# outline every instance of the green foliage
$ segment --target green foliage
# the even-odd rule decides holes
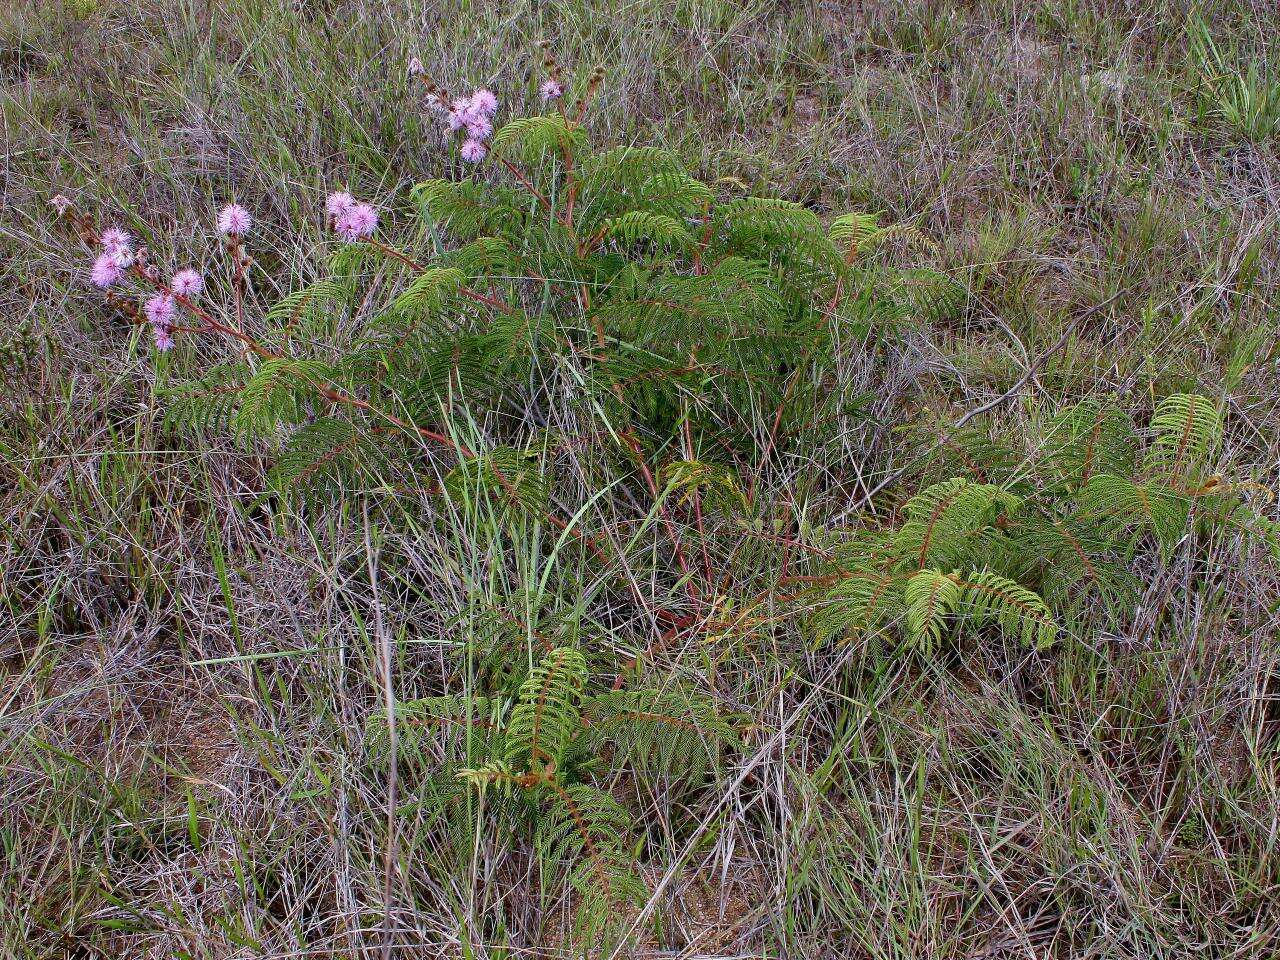
[[[929,487],[911,499],[905,506],[907,519],[894,536],[891,548],[900,565],[908,569],[921,569],[927,566],[952,567],[970,563],[989,552],[992,529],[997,517],[1017,511],[1020,501],[1000,487],[990,484],[974,484],[962,478],[956,478]]]
[[[345,479],[362,472],[366,475],[376,470],[381,459],[381,452],[375,440],[361,431],[347,419],[323,418],[299,428],[289,438],[271,474],[272,484],[282,492],[298,487],[330,491],[342,485]]]
[[[583,128],[558,112],[546,115],[521,118],[510,121],[496,132],[493,138],[492,147],[494,151],[511,155],[525,161],[537,161],[547,153],[564,152],[571,155],[582,149],[586,142]]]
[[[460,240],[472,240],[485,234],[495,234],[502,229],[509,231],[516,224],[505,222],[510,217],[524,218],[518,192],[509,188],[499,188],[476,181],[453,182],[442,180],[428,180],[417,185],[411,193],[423,213]]]
[[[312,411],[317,400],[316,387],[334,382],[332,369],[319,360],[281,359],[265,360],[239,390],[239,403],[231,422],[232,431],[242,436],[267,436],[281,424],[301,421]]]
[[[314,507],[341,491],[429,491],[413,521],[452,546],[440,579],[473,599],[510,576],[538,585],[500,605],[479,600],[446,626],[463,639],[466,694],[447,671],[433,695],[397,705],[398,749],[418,841],[461,871],[487,838],[542,885],[545,903],[571,904],[583,946],[616,941],[630,905],[645,896],[634,854],[647,840],[627,787],[674,805],[697,800],[739,738],[733,725],[686,673],[651,680],[641,657],[620,671],[616,655],[645,624],[644,652],[673,639],[698,652],[710,677],[733,654],[739,631],[777,629],[751,656],[784,649],[791,622],[806,623],[818,642],[868,637],[940,659],[957,643],[1000,643],[1039,650],[1092,629],[1123,625],[1136,610],[1142,566],[1223,529],[1276,543],[1274,525],[1249,508],[1245,490],[1212,476],[1223,426],[1219,404],[1198,394],[1167,395],[1142,427],[1116,397],[1093,397],[1051,415],[1029,410],[1034,435],[992,436],[975,424],[949,429],[889,515],[854,531],[815,529],[823,498],[849,477],[848,460],[858,430],[897,436],[879,417],[876,374],[901,326],[949,327],[970,311],[972,275],[901,263],[898,252],[930,246],[918,229],[854,211],[825,219],[801,203],[740,194],[738,183],[698,181],[673,154],[645,146],[592,151],[581,126],[558,112],[510,122],[495,135],[489,162],[468,180],[428,179],[410,191],[419,222],[374,242],[348,245],[326,259],[326,274],[268,310],[262,344],[168,393],[169,422],[283,445],[273,476],[276,489]],[[808,562],[795,610],[763,615],[734,590]],[[794,471],[795,498],[769,504],[759,481],[779,463]],[[544,629],[548,595],[576,611]],[[378,751],[391,741],[379,715],[367,744]],[[598,647],[584,641],[587,621],[600,629]],[[814,547],[815,560],[796,559],[792,547]],[[593,682],[593,670],[612,671],[613,684]]]
[[[1261,957],[1277,952],[1275,573],[1242,534],[1277,541],[1265,490],[1213,476],[1247,462],[1274,488],[1276,247],[1274,97],[1279,5],[1186,4],[726,4],[706,0],[547,7],[326,3],[100,4],[90,23],[59,23],[96,0],[8,4],[3,14],[8,330],[29,322],[48,348],[6,392],[0,544],[6,664],[1,956],[342,956],[451,950],[459,956],[608,956],[588,930],[633,862],[663,884],[634,953],[655,955]],[[818,246],[802,257],[743,235],[734,251],[778,299],[751,318],[712,309],[643,311],[645,290],[719,265],[725,206],[745,189],[643,146],[564,157],[558,140],[512,144],[475,169],[450,162],[401,58],[418,52],[456,88],[501,58],[504,110],[534,93],[507,55],[549,29],[573,61],[605,54],[617,83],[591,121],[619,142],[670,142],[700,165],[812,204],[844,266],[838,299]],[[154,365],[157,385],[193,379],[157,406],[119,311],[85,295],[82,252],[61,256],[43,200],[57,189],[105,221],[126,197],[140,204],[126,219],[163,278],[179,249],[210,277],[202,305],[227,320],[225,259],[190,231],[231,195],[258,214],[242,328],[274,350],[325,363],[354,408],[313,393],[273,429],[245,430],[251,458],[222,449],[259,358],[190,333]],[[905,640],[906,581],[937,594],[988,572],[1041,597],[1061,629],[1051,654],[973,652],[1038,621],[973,617],[962,588],[932,621],[947,673],[858,645],[806,655],[795,636],[808,604]],[[578,696],[581,730],[554,789],[516,786],[504,731],[530,673],[557,646],[580,650],[599,678]],[[420,270],[364,243],[301,262],[320,178],[382,195],[384,240],[428,272],[459,270],[463,282],[396,307]],[[400,719],[402,774],[390,836],[386,771],[366,762],[354,723],[379,708],[380,685],[358,625],[380,596],[391,634],[394,691],[427,698]],[[941,517],[956,533],[916,571],[922,537],[895,539],[912,495],[958,476],[1008,492],[1017,510]],[[731,781],[677,794],[717,718],[667,679],[706,688],[750,714],[752,751]],[[1178,440],[1153,455],[1152,401],[1199,383],[1222,408],[1232,434],[1178,465]],[[943,412],[1002,391],[1025,370],[1025,390],[955,433]],[[550,508],[610,554],[602,563],[531,515]],[[1036,405],[1113,388],[1126,392],[1061,412],[1067,430]],[[909,225],[845,210],[873,199],[939,239],[943,256]],[[1119,291],[1114,315],[1070,325],[1083,301]],[[371,516],[380,584],[366,582],[360,519]],[[276,497],[246,497],[277,444]],[[153,422],[156,409],[213,437],[176,439]],[[655,503],[668,514],[692,572],[679,574]],[[446,176],[430,204],[399,186]],[[915,430],[940,447],[912,472]],[[562,937],[568,914],[586,918],[577,952]],[[642,671],[616,673],[631,650],[654,651]],[[383,416],[466,442],[460,452]],[[906,473],[862,503],[864,491],[906,464]],[[819,575],[800,616],[787,600]],[[529,177],[551,209],[522,186],[503,158]],[[569,111],[585,78],[568,66]]]
[[[744,512],[749,508],[735,472],[730,468],[717,464],[698,461],[674,460],[664,464],[658,475],[659,484],[677,496],[682,503],[689,503],[696,495],[702,504],[730,516]]]
[[[223,364],[212,367],[198,380],[188,382],[169,390],[165,397],[165,425],[172,429],[184,429],[197,435],[218,429],[224,429],[230,425],[241,402],[248,371],[240,364]]]
[[[323,323],[330,315],[330,309],[347,305],[352,293],[345,282],[335,279],[323,279],[311,283],[280,298],[266,311],[265,320],[275,340],[291,334],[321,336],[331,333]]]
[[[425,228],[415,234],[428,249],[396,250],[381,242],[348,244],[327,259],[328,275],[280,298],[267,312],[266,352],[170,392],[170,422],[200,427],[226,426],[246,439],[300,432],[287,446],[277,477],[302,494],[359,482],[369,452],[388,479],[422,464],[418,432],[449,434],[444,424],[460,403],[478,403],[491,410],[518,402],[522,416],[545,423],[568,403],[607,419],[611,435],[629,437],[622,454],[665,448],[682,429],[699,449],[717,451],[719,462],[705,462],[702,473],[736,469],[760,450],[755,428],[761,416],[778,415],[781,443],[794,436],[837,435],[856,407],[836,389],[836,325],[844,342],[871,329],[876,304],[922,303],[911,275],[871,267],[866,255],[890,232],[865,213],[838,216],[828,229],[810,209],[785,200],[729,195],[727,184],[707,184],[691,176],[674,155],[651,147],[591,151],[582,126],[558,112],[510,121],[493,138],[489,179],[425,180],[411,191]],[[555,481],[550,465],[520,464],[521,477],[538,477],[537,488],[503,484],[498,460],[514,456],[496,449],[464,456],[443,488],[452,497],[469,488],[501,489],[525,510],[547,502]],[[318,417],[348,420],[353,430],[311,424]],[[562,375],[579,387],[565,397]],[[926,296],[930,304],[953,295],[945,291]],[[511,449],[523,449],[527,438],[512,436]]]
[[[1157,406],[1151,424],[1153,439],[1148,454],[1148,468],[1188,484],[1198,476],[1220,435],[1222,428],[1221,417],[1217,405],[1205,397],[1197,395],[1177,394],[1166,398]]]
[[[456,268],[429,268],[420,273],[410,282],[409,286],[392,301],[391,309],[401,313],[419,315],[440,309],[447,297],[464,284],[466,278],[462,271]]]
[[[514,508],[536,516],[546,508],[549,494],[546,479],[541,473],[537,455],[533,452],[522,452],[506,447],[497,447],[480,456],[464,459],[445,477],[444,488],[447,494],[459,504],[485,496],[503,508]]]
[[[1047,429],[1046,458],[1049,465],[1065,480],[1073,484],[1087,483],[1095,474],[1104,473],[1126,476],[1132,472],[1138,442],[1131,419],[1117,404],[1114,398],[1087,398],[1054,416]]]
[[[905,503],[902,522],[891,529],[857,536],[840,547],[823,586],[805,599],[817,605],[810,622],[820,640],[856,633],[894,633],[928,653],[954,629],[980,630],[988,626],[1021,643],[1043,648],[1083,611],[1118,623],[1136,603],[1136,579],[1130,569],[1147,539],[1166,553],[1185,537],[1194,536],[1193,513],[1219,518],[1208,530],[1237,529],[1275,547],[1268,523],[1246,504],[1241,488],[1204,478],[1206,463],[1223,429],[1218,406],[1204,396],[1178,394],[1162,400],[1155,409],[1145,453],[1132,420],[1114,398],[1090,398],[1049,418],[1037,465],[1031,472],[1007,459],[1004,478],[999,478],[1001,457],[985,457],[995,483],[954,477],[928,486]]]
[[[522,685],[506,731],[508,750],[505,761],[537,770],[547,767],[554,769],[562,765],[566,748],[578,731],[580,724],[580,702],[587,672],[585,659],[577,650],[561,647],[552,651],[535,667]]]
[[[944,324],[959,318],[967,304],[969,293],[964,284],[955,278],[939,271],[925,268],[902,271],[895,284],[894,297],[906,311],[922,320],[936,324]]]
[[[1213,38],[1208,22],[1198,13],[1187,20],[1188,52],[1201,111],[1217,119],[1238,135],[1258,143],[1270,140],[1280,128],[1280,83],[1274,63],[1264,56],[1249,55],[1222,45]]]
[[[549,648],[514,691],[504,682],[483,693],[425,698],[397,704],[397,729],[401,750],[424,816],[447,827],[457,848],[463,849],[471,823],[449,820],[462,798],[455,787],[484,793],[498,818],[507,817],[528,836],[546,875],[565,877],[578,895],[578,935],[583,942],[599,943],[619,934],[619,906],[637,902],[646,893],[630,854],[637,830],[631,812],[601,786],[613,772],[625,771],[675,794],[700,788],[719,765],[723,753],[737,742],[736,730],[710,699],[679,687],[591,690],[586,657],[571,646]],[[380,751],[389,743],[383,716],[372,720],[369,743]]]
[[[650,781],[667,780],[667,788],[678,794],[684,784],[698,785],[705,782],[711,771],[718,763],[722,747],[736,743],[737,733],[713,702],[676,687],[662,690],[619,690],[602,692],[593,696],[582,713],[588,729],[583,734],[585,746],[594,751],[613,750],[614,762],[626,765]]]

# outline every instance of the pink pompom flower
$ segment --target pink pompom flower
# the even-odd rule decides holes
[[[484,116],[474,116],[466,122],[467,135],[469,139],[482,141],[487,139],[493,134],[493,128],[492,124],[488,118]]]
[[[126,231],[116,226],[103,231],[100,238],[101,245],[107,253],[116,254],[130,249],[131,237]]]
[[[190,298],[198,295],[203,289],[204,283],[200,274],[193,269],[185,269],[176,273],[171,280],[170,287],[174,294]]]
[[[486,155],[488,151],[486,145],[482,141],[474,139],[468,139],[463,144],[460,151],[460,154],[463,160],[470,163],[479,163]]]
[[[378,215],[376,211],[371,205],[364,203],[359,203],[351,206],[336,222],[335,228],[339,235],[347,242],[355,242],[372,236],[378,226]]]
[[[144,305],[144,311],[148,320],[155,328],[169,330],[177,313],[177,306],[175,301],[169,293],[159,293],[148,300]]]
[[[550,79],[542,83],[540,87],[541,98],[545,101],[550,101],[558,99],[563,96],[563,88],[560,82]]]
[[[253,221],[248,211],[242,206],[233,203],[225,206],[219,213],[217,219],[217,230],[224,235],[234,237],[243,237],[251,228]]]
[[[447,120],[450,131],[456,131],[464,127],[468,122],[476,116],[467,98],[461,98],[453,101],[448,112]]]
[[[469,100],[472,110],[487,117],[492,117],[498,109],[498,99],[492,91],[486,88],[482,88],[475,91]]]
[[[120,281],[128,264],[121,264],[121,258],[116,254],[104,252],[95,259],[90,275],[91,283],[100,288],[105,289]]]
[[[174,342],[170,328],[155,327],[153,330],[155,348],[162,353],[170,351],[174,346]]]
[[[329,194],[326,200],[326,209],[330,217],[336,219],[342,217],[356,202],[352,195],[345,191],[337,191]]]

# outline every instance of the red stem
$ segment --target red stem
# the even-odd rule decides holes
[[[519,182],[535,196],[550,213],[554,209],[550,202],[517,167],[504,157],[495,155],[495,158],[515,176]]]
[[[375,239],[369,238],[365,242],[376,249],[409,267],[419,273],[425,272],[428,268],[414,260],[406,254],[394,248]],[[513,313],[516,309],[509,304],[493,296],[484,294],[464,284],[458,290],[469,299],[492,307],[507,313]]]

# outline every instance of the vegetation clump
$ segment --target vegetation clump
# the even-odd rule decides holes
[[[583,36],[540,45],[541,72],[477,74],[474,62],[423,47],[410,12],[218,0],[208,11],[138,11],[164,25],[163,54],[145,68],[113,60],[93,75],[132,77],[119,128],[61,143],[30,116],[12,161],[27,220],[0,231],[20,320],[0,340],[0,474],[0,607],[8,683],[0,723],[0,855],[0,952],[7,956],[467,956],[1263,957],[1278,940],[1276,610],[1274,216],[1231,225],[1229,196],[1264,194],[1274,156],[1274,68],[1240,23],[1063,6],[839,12],[794,5],[673,4],[649,24],[642,3],[582,18]],[[40,99],[27,79],[110,37],[69,23],[120,14],[90,5],[36,43],[24,34],[0,60],[4,112],[73,109]],[[455,50],[529,46],[514,17],[467,6],[435,27],[469,33]],[[133,173],[79,156],[105,143],[146,153]],[[164,82],[193,91],[182,117],[151,143],[173,106],[146,91]],[[343,42],[322,83],[312,71],[339,31]],[[606,70],[569,63],[605,49],[620,62]],[[233,49],[202,78],[204,51]],[[214,119],[241,125],[222,145]]]

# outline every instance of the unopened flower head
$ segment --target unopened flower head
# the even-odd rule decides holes
[[[549,79],[542,83],[540,87],[540,91],[543,101],[549,101],[558,99],[563,96],[563,88],[561,83],[553,79]]]
[[[370,237],[376,230],[378,222],[378,215],[376,211],[370,204],[358,203],[351,206],[340,216],[336,223],[335,227],[340,236],[348,242],[353,242]]]
[[[460,151],[462,159],[470,163],[478,163],[483,160],[487,153],[487,147],[482,141],[474,139],[468,139],[463,144]]]
[[[129,250],[131,239],[130,235],[123,229],[116,227],[112,227],[103,231],[100,238],[101,245],[106,252],[113,254]]]
[[[340,217],[348,211],[356,202],[354,198],[348,191],[338,191],[329,194],[326,200],[326,209],[329,215],[335,219]]]
[[[245,208],[237,204],[228,204],[219,213],[217,219],[217,231],[227,236],[242,237],[250,230],[253,221],[251,216]]]
[[[197,295],[202,291],[204,284],[201,274],[191,269],[185,269],[178,272],[173,276],[170,286],[173,293],[189,298]]]
[[[144,311],[149,322],[158,329],[167,330],[171,327],[177,311],[177,304],[171,295],[167,293],[159,293],[148,300],[144,306]]]
[[[471,108],[478,113],[490,118],[495,114],[498,108],[498,99],[492,91],[486,88],[481,88],[474,92],[470,99]]]
[[[91,281],[95,286],[105,289],[111,286],[120,280],[126,268],[122,266],[117,255],[108,252],[104,252],[96,258],[90,275]]]

